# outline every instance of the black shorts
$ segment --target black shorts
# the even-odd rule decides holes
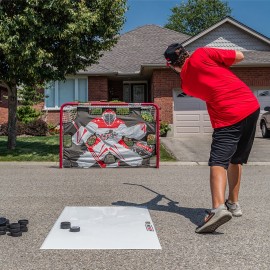
[[[233,125],[225,127],[219,128],[215,128],[212,136],[212,140],[211,151],[209,161],[209,166],[221,166],[227,169],[230,163],[235,164],[240,164],[247,163],[248,159],[253,143],[255,135],[257,122],[260,113],[260,109],[259,109],[241,121]]]

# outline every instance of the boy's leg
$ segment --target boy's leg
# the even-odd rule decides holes
[[[239,194],[240,186],[242,171],[242,165],[240,164],[234,164],[230,163],[229,167],[227,172],[228,178],[229,194],[228,199],[231,203],[235,203],[238,202],[238,198]]]
[[[227,179],[227,175],[226,170],[224,167],[218,166],[211,166],[210,169],[210,184],[212,199],[212,208],[218,208],[220,205],[225,203],[225,195]]]
[[[210,183],[212,198],[213,209],[207,212],[208,215],[205,218],[202,224],[196,228],[195,233],[212,233],[219,227],[230,220],[232,218],[232,214],[227,209],[224,203],[225,199],[225,192],[227,179],[226,168],[217,165],[210,167]]]

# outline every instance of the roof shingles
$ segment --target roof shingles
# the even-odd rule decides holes
[[[187,35],[174,31],[160,27],[156,25],[146,25],[121,35],[117,44],[113,47],[111,51],[105,52],[99,63],[88,68],[87,71],[91,74],[105,72],[116,72],[124,74],[127,73],[137,73],[141,70],[141,65],[145,63],[158,64],[165,64],[163,54],[169,44],[175,42],[181,43],[190,37]]]
[[[86,70],[78,73],[83,74],[95,75],[110,74],[136,74],[140,73],[141,67],[144,65],[165,65],[163,54],[169,44],[175,42],[182,43],[190,38],[190,37],[184,34],[171,30],[155,25],[145,25],[128,32],[120,36],[118,42],[111,50],[104,53],[99,62],[99,64],[93,65]],[[270,65],[270,46],[268,51],[256,51],[252,50],[244,52],[245,56],[245,60],[238,65]]]

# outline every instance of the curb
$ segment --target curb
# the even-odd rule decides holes
[[[16,165],[21,166],[19,165],[26,166],[35,166],[42,165],[40,166],[58,167],[59,169],[59,162],[41,162],[43,161],[38,162],[34,162],[16,161],[2,161],[1,163],[0,161],[0,166],[11,165]],[[160,162],[160,166],[208,166],[208,162],[204,162],[186,161],[167,161],[169,162],[164,161],[162,162]],[[244,166],[270,166],[270,162],[249,162]]]
[[[188,162],[176,161],[174,162],[160,162],[160,165],[163,166],[208,166],[208,162]],[[248,162],[248,163],[243,166],[270,166],[270,162]]]

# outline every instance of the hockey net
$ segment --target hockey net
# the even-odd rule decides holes
[[[98,167],[103,168],[126,167],[159,167],[159,109],[154,103],[140,103],[142,104],[128,103],[66,103],[61,107],[60,114],[60,151],[59,160],[60,168],[75,167],[87,168]]]

